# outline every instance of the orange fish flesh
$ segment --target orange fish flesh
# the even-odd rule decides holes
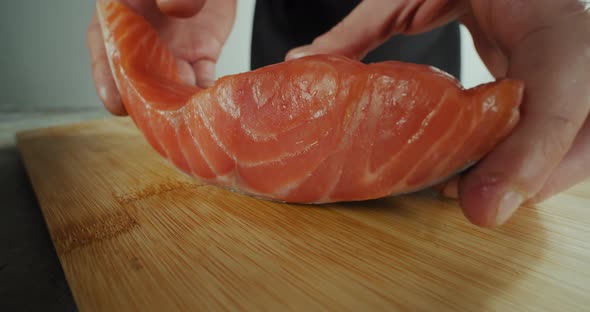
[[[479,160],[509,134],[518,121],[524,86],[521,81],[504,79],[465,90],[455,78],[429,66],[391,61],[367,64],[335,55],[317,55],[284,62],[244,73],[222,77],[211,88],[203,89],[181,82],[175,57],[160,40],[157,33],[145,19],[117,1],[103,0],[96,2],[107,53],[116,84],[127,112],[153,148],[182,171],[207,183],[249,195],[277,201],[300,203],[322,203],[365,200],[421,190],[450,176]]]

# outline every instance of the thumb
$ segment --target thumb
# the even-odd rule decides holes
[[[205,0],[156,0],[157,5],[160,10],[165,14],[174,17],[185,18],[193,16],[199,12],[202,8],[204,6]]]
[[[372,50],[394,35],[400,33],[408,34],[428,31],[442,25],[459,16],[466,10],[464,6],[465,1],[433,0],[424,1],[424,0],[397,1],[385,0],[364,0],[347,16],[338,24],[329,31],[316,38],[310,45],[299,47],[289,51],[286,57],[287,60],[314,54],[336,54],[359,60]]]
[[[562,186],[579,182],[587,171],[584,166],[575,168],[580,162],[575,158],[586,157],[585,149],[572,149],[573,144],[585,141],[582,127],[590,111],[590,91],[587,86],[590,81],[590,74],[587,69],[590,60],[585,54],[590,43],[590,20],[584,14],[570,16],[559,23],[528,33],[510,52],[510,62],[508,77],[520,79],[526,84],[525,94],[521,109],[522,117],[514,131],[467,174],[459,183],[460,202],[466,217],[474,223],[483,226],[492,226],[504,224],[518,208],[538,194],[543,194],[543,185],[557,182]],[[551,177],[552,171],[558,174],[565,169],[571,176],[560,181],[548,181],[560,176]],[[561,161],[573,161],[574,169],[559,168]]]

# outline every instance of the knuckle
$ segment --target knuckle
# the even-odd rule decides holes
[[[568,151],[577,133],[579,127],[573,118],[569,115],[560,113],[556,113],[551,115],[546,125],[548,134],[545,144],[548,149],[553,150],[557,149],[560,151]]]

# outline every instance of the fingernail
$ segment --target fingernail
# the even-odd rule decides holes
[[[496,217],[496,224],[501,225],[505,223],[514,213],[520,206],[524,200],[523,196],[517,192],[513,191],[508,191],[503,197],[500,202],[497,212]]]
[[[287,56],[286,57],[287,60],[300,58],[308,55],[311,54],[309,50],[310,45],[305,45],[296,48],[288,52]]]

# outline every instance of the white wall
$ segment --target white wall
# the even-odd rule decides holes
[[[86,44],[85,34],[94,4],[94,0],[54,0],[50,1],[30,0],[9,1],[0,12],[0,38],[1,42],[0,65],[0,111],[41,111],[103,109],[96,96],[91,79],[89,59]],[[250,43],[255,0],[238,0],[238,10],[236,22],[220,58],[217,72],[218,76],[226,75],[249,70]],[[467,31],[461,30],[464,36],[463,45],[463,83],[469,87],[492,79],[475,53]]]
[[[92,10],[94,1],[84,0],[23,0],[13,1],[3,0],[0,13],[0,111],[42,111],[66,109],[73,110],[86,109],[90,107],[101,108],[91,82],[89,59],[86,45],[85,34]]]
[[[461,76],[463,85],[467,88],[475,86],[485,82],[493,81],[493,77],[489,72],[479,57],[474,47],[471,35],[464,26],[461,26],[461,41],[462,65]]]
[[[218,61],[217,72],[218,77],[231,74],[243,72],[249,70],[250,60],[250,45],[252,30],[255,0],[237,0],[238,5],[236,19],[234,26],[230,34]]]

